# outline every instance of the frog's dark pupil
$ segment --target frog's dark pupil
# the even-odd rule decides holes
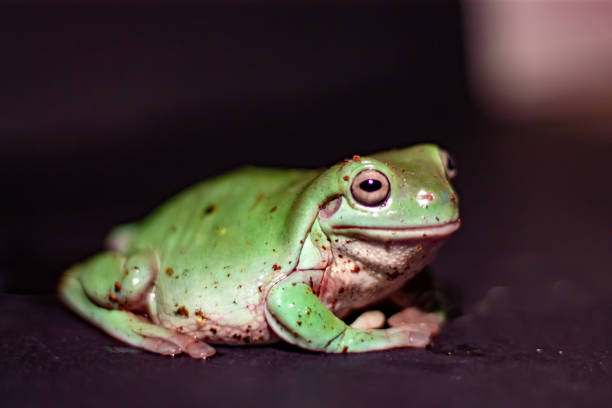
[[[367,192],[373,192],[378,190],[382,187],[382,183],[380,181],[373,179],[368,179],[360,183],[360,185],[359,185],[361,189]]]
[[[456,165],[454,160],[453,158],[449,156],[447,160],[447,166],[448,170],[452,171],[456,169]]]

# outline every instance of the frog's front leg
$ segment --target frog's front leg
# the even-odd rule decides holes
[[[331,353],[362,352],[395,348],[400,347],[425,347],[429,342],[429,333],[416,330],[412,327],[401,327],[385,329],[362,330],[348,326],[331,312],[319,299],[315,294],[305,278],[307,274],[302,273],[294,274],[276,284],[268,293],[266,305],[266,317],[269,324],[278,335],[286,341],[306,349]]]
[[[67,271],[60,282],[59,293],[64,302],[80,315],[112,336],[134,346],[165,355],[174,355],[184,352],[195,358],[205,358],[214,354],[215,349],[193,337],[175,332],[156,325],[141,315],[130,312],[130,310],[151,313],[151,290],[154,284],[159,264],[157,257],[152,251],[143,251],[127,257],[121,254],[107,252],[94,257],[82,264],[77,265]]]

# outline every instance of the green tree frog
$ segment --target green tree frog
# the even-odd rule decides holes
[[[240,345],[268,344],[282,340],[308,350],[331,353],[351,353],[405,347],[426,347],[444,319],[439,314],[423,312],[409,306],[387,319],[378,311],[366,309],[384,299],[400,299],[405,284],[433,260],[442,243],[459,227],[458,199],[449,181],[457,171],[450,156],[435,145],[423,144],[362,157],[355,156],[322,170],[291,170],[245,167],[202,182],[178,194],[139,223],[119,227],[109,234],[108,250],[66,270],[58,287],[61,298],[71,309],[112,336],[131,345],[165,355],[185,353],[195,358],[206,358],[216,353],[211,344]],[[343,321],[349,314],[366,310],[351,326]]]

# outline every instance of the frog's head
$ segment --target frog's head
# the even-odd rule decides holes
[[[327,202],[319,212],[318,220],[322,230],[329,238],[337,254],[392,276],[402,274],[409,270],[415,273],[432,260],[441,243],[459,227],[458,198],[450,183],[456,172],[455,165],[448,153],[434,145],[425,144],[365,157],[357,157],[334,166],[331,170],[335,177],[334,184],[340,193]]]
[[[456,172],[455,166],[452,159],[448,153],[434,145],[419,145],[404,149],[391,151],[368,157],[356,157],[337,166],[338,183],[344,186],[343,193],[327,203],[320,212],[319,219],[322,228],[336,235],[361,236],[374,240],[392,241],[399,240],[420,240],[424,238],[448,236],[459,227],[458,199],[450,183]]]

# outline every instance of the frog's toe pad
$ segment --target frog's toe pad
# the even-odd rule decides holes
[[[364,330],[374,329],[378,329],[383,327],[386,319],[384,314],[382,312],[375,310],[369,310],[361,314],[350,326],[353,328]]]
[[[204,359],[211,356],[215,354],[215,349],[206,343],[201,341],[196,340],[185,347],[184,352],[188,354],[191,358]]]
[[[426,313],[421,311],[416,308],[410,307],[412,308],[407,308],[391,316],[387,321],[391,327],[411,327],[418,331],[427,332],[433,335],[438,334],[440,329],[441,321],[440,317],[434,313]]]

